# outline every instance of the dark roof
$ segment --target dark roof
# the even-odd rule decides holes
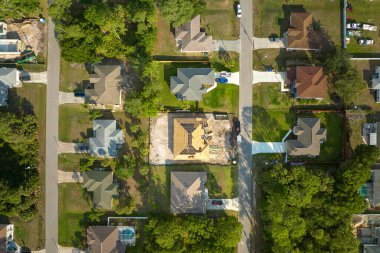
[[[88,247],[91,253],[125,253],[126,248],[124,244],[119,241],[119,231],[117,226],[90,226],[87,230],[87,241]]]
[[[113,197],[118,195],[117,189],[117,185],[113,183],[113,173],[110,171],[87,171],[83,173],[83,186],[88,191],[93,193],[93,198],[94,206],[99,208],[112,209],[112,203]]]
[[[323,33],[313,30],[313,19],[311,13],[303,12],[292,12],[290,18],[290,26],[287,32],[288,48],[305,49],[322,49]]]
[[[296,67],[289,67],[287,70],[287,82],[289,86],[296,89],[297,93],[296,97],[303,98],[323,98],[327,96],[328,90],[328,85],[327,76],[325,76],[322,67],[314,66],[298,66]]]

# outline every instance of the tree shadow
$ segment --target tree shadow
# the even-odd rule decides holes
[[[19,116],[30,115],[35,115],[34,108],[33,104],[27,99],[21,97],[17,94],[16,89],[8,89],[8,107],[1,108],[2,111],[8,111],[15,114]]]

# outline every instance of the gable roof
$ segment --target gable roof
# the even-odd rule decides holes
[[[376,208],[376,207],[380,207],[380,170],[378,170],[374,169],[373,171],[372,169],[372,183],[373,191],[372,196],[371,205]]]
[[[207,172],[179,172],[171,171],[171,197],[170,209],[171,213],[206,213],[206,197],[205,184],[207,180]]]
[[[120,145],[125,143],[124,134],[122,130],[117,128],[117,120],[93,120],[93,127],[94,137],[89,138],[88,141],[91,151],[94,154],[101,157],[117,157],[118,153],[119,144]]]
[[[177,43],[180,41],[181,51],[186,52],[206,52],[213,51],[212,40],[212,36],[209,36],[202,32],[200,26],[200,15],[198,15],[189,22],[184,24],[181,26],[175,29],[175,38]]]
[[[4,106],[7,105],[8,95],[8,90],[9,88],[13,88],[15,86],[19,83],[18,76],[18,72],[16,68],[9,68],[3,67],[1,68],[0,69],[0,106]]]
[[[208,155],[208,145],[204,138],[205,132],[203,128],[203,124],[207,122],[207,118],[173,118],[173,156],[175,160],[179,156],[184,156],[188,157],[200,153],[207,157]]]
[[[321,142],[326,140],[327,129],[320,127],[320,118],[298,118],[297,124],[293,129],[293,133],[298,139],[289,139],[286,141],[287,153],[293,156],[318,156],[320,153],[320,146]]]
[[[90,83],[92,83],[94,87],[89,89],[90,88],[85,88],[85,93],[91,102],[98,104],[110,104],[117,105],[121,104],[121,93],[119,88],[120,84],[118,84],[122,81],[121,70],[121,65],[95,65],[94,70],[95,74],[90,74]]]
[[[311,13],[303,12],[292,12],[290,18],[290,26],[287,32],[287,39],[288,43],[287,48],[304,49],[322,49],[322,44],[321,40],[323,35],[320,31],[314,31],[313,26],[313,18]]]
[[[295,89],[296,89],[296,97],[301,98],[323,98],[327,96],[328,89],[328,85],[327,76],[324,75],[323,71],[323,67],[313,66],[299,66],[295,67],[289,67],[287,70],[287,81],[288,85]]]
[[[88,248],[91,253],[124,253],[126,246],[119,241],[119,232],[117,226],[90,226],[87,230],[87,240]]]
[[[112,201],[113,197],[118,195],[117,189],[117,185],[113,183],[113,173],[109,171],[87,171],[83,173],[83,187],[88,191],[93,193],[93,202],[95,207],[97,208],[112,209]]]
[[[198,101],[202,100],[203,94],[207,93],[207,88],[214,84],[214,73],[213,69],[209,68],[177,68],[177,76],[170,76],[170,84],[171,92],[175,94],[179,94],[183,98],[187,100],[194,101]]]

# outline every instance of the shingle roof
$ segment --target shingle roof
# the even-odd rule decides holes
[[[313,21],[312,14],[305,12],[292,12],[290,18],[290,26],[287,32],[288,48],[305,49],[322,49],[323,34],[318,31],[314,31],[313,26]]]
[[[287,70],[287,81],[288,85],[296,89],[297,93],[296,97],[303,98],[322,98],[326,97],[328,90],[328,84],[327,77],[324,75],[322,67],[312,66],[298,66],[296,67],[289,67]]]
[[[205,34],[205,32],[202,32],[200,26],[200,16],[198,15],[189,22],[175,29],[175,38],[178,44],[179,40],[180,42],[181,48],[183,52],[206,52],[213,51],[212,37]]]
[[[286,141],[287,151],[288,154],[294,156],[318,156],[320,153],[320,149],[321,141],[326,140],[327,129],[320,127],[320,118],[298,118],[297,124],[293,129],[293,134],[296,135],[297,139],[289,139]]]
[[[110,104],[117,105],[121,104],[121,98],[119,84],[122,80],[121,71],[121,65],[95,65],[94,70],[95,74],[90,74],[90,83],[94,84],[94,89],[85,89],[85,93],[88,98],[90,103],[103,104]]]
[[[170,84],[171,92],[179,95],[184,99],[192,101],[198,101],[202,100],[202,96],[207,92],[208,87],[214,84],[214,73],[213,69],[209,68],[177,68],[177,76],[170,77]]]
[[[89,138],[88,141],[91,151],[94,154],[101,157],[116,157],[118,153],[119,144],[120,145],[125,143],[124,134],[122,130],[117,128],[117,120],[94,120],[93,123],[94,137]]]
[[[207,180],[207,172],[177,172],[171,171],[171,196],[170,209],[171,213],[206,213],[206,199],[205,184]]]
[[[0,68],[0,106],[2,106],[7,105],[8,95],[8,90],[9,88],[13,88],[17,83],[18,82],[17,78],[18,74],[17,73],[17,69],[13,68]]]
[[[112,201],[113,197],[118,195],[117,189],[117,185],[113,183],[113,173],[109,171],[88,171],[83,173],[83,187],[88,191],[93,193],[93,202],[95,207],[97,208],[112,209]]]
[[[88,248],[91,253],[125,253],[126,246],[119,241],[119,232],[117,226],[90,226],[87,230],[87,240]]]

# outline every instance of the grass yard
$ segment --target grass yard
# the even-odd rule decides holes
[[[67,104],[59,106],[59,140],[65,142],[80,142],[84,141],[87,135],[92,129],[92,124],[88,110],[78,104]]]
[[[25,113],[35,114],[37,118],[38,122],[39,155],[40,159],[39,169],[40,187],[40,199],[41,199],[36,217],[32,220],[28,222],[24,222],[16,218],[11,217],[11,221],[15,226],[15,239],[20,246],[24,246],[31,249],[44,248],[45,242],[44,224],[43,222],[45,214],[45,166],[44,162],[45,160],[45,144],[46,98],[46,85],[42,84],[24,84],[22,88],[9,89],[9,105],[8,109],[13,112],[18,113],[24,112]]]
[[[151,177],[149,181],[147,191],[144,195],[149,198],[148,203],[141,208],[145,211],[162,212],[169,212],[170,206],[170,171],[208,171],[208,187],[210,197],[221,198],[233,198],[237,196],[237,166],[222,166],[198,164],[199,165],[182,165],[160,166],[152,166]]]
[[[282,38],[286,27],[288,26],[288,22],[284,21],[291,11],[303,9],[312,14],[315,21],[322,26],[335,44],[340,45],[341,41],[340,22],[340,1],[322,0],[318,1],[300,0],[285,1],[273,0],[257,0],[254,5],[253,16],[253,24],[255,33],[254,36],[259,37],[267,37],[275,35]]]
[[[71,63],[64,61],[66,60],[61,59],[60,70],[60,88],[59,86],[60,91],[68,92],[72,92],[76,90],[83,90],[83,84],[87,81],[89,80],[89,74],[86,69],[85,64],[77,63]]]
[[[71,183],[59,184],[59,231],[58,244],[62,246],[73,246],[75,247],[81,245],[82,239],[85,232],[85,213],[90,211],[93,205],[89,196],[83,189],[80,184]]]
[[[229,40],[238,39],[240,30],[239,25],[239,20],[236,16],[235,9],[235,1],[231,0],[222,0],[224,1],[216,0],[206,0],[206,8],[203,12],[201,16],[201,22],[206,31],[207,35],[212,35],[214,40]]]
[[[205,95],[204,96],[203,101],[198,102],[198,110],[206,112],[212,112],[216,111],[223,112],[235,113],[237,116],[238,110],[238,96],[239,90],[238,86],[230,84],[225,85],[220,85],[216,88]],[[160,79],[162,88],[159,96],[160,100],[164,107],[170,110],[180,109],[182,105],[182,102],[176,98],[174,94],[171,93],[170,88],[170,76],[174,76],[177,75],[177,68],[195,67],[202,68],[206,68],[210,67],[210,63],[161,63],[160,70]],[[196,102],[189,101],[190,110],[196,111],[197,107]]]
[[[319,157],[311,160],[314,161],[340,161],[343,157],[343,117],[335,112],[324,112],[311,114],[302,112],[296,113],[291,107],[296,105],[298,109],[306,108],[319,105],[324,106],[329,106],[328,100],[316,101],[298,100],[290,98],[287,94],[283,94],[279,92],[278,84],[263,84],[253,88],[253,127],[252,138],[257,141],[267,141],[276,142],[281,141],[287,132],[293,127],[296,122],[298,117],[317,117],[321,119],[321,126],[327,128],[327,141],[321,145],[321,152]],[[298,161],[298,158],[293,159]]]
[[[175,38],[174,35],[171,31],[169,23],[160,15],[158,15],[157,22],[157,38],[154,45],[153,50],[153,54],[156,55],[173,55],[180,54],[176,46]]]
[[[353,11],[346,14],[348,15],[353,22],[372,24],[376,25],[380,29],[380,16],[378,15],[378,11],[380,8],[380,1],[369,1],[352,0],[348,1],[353,5]],[[355,37],[351,39],[350,43],[348,45],[348,50],[353,53],[380,53],[380,37],[378,31],[369,32],[371,31],[362,31],[362,38],[369,38],[374,40],[374,44],[370,46],[359,46]]]
[[[362,132],[363,124],[367,123],[367,121],[371,122],[371,120],[367,120],[368,115],[367,114],[368,112],[360,110],[350,110],[346,112],[347,114],[348,124],[349,128],[350,144],[351,151],[353,151],[358,145],[363,144]]]

